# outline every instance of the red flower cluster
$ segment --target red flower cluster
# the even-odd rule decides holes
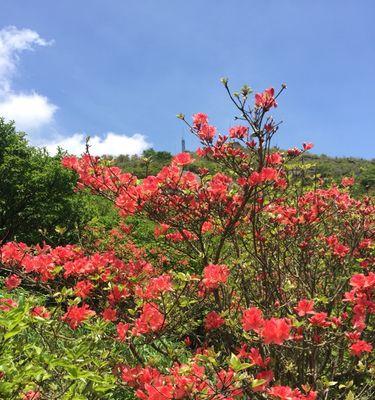
[[[136,320],[135,325],[133,332],[136,335],[145,334],[158,331],[162,328],[164,323],[165,319],[164,315],[160,312],[158,306],[154,303],[146,303],[143,307],[140,317]]]
[[[66,301],[52,313],[42,306],[32,308],[32,323],[43,323],[39,318],[53,318],[58,314],[74,330],[95,314],[107,323],[100,323],[109,333],[104,340],[116,340],[116,347],[129,348],[129,366],[118,367],[123,382],[134,389],[137,398],[159,400],[171,399],[228,400],[257,397],[287,400],[315,400],[318,394],[312,389],[322,386],[321,376],[334,379],[348,376],[353,365],[346,362],[325,363],[333,347],[343,360],[360,358],[364,366],[372,349],[367,326],[375,309],[374,300],[375,274],[369,270],[374,263],[373,249],[374,207],[369,198],[355,199],[350,196],[350,181],[329,187],[321,180],[313,191],[301,185],[297,167],[289,168],[287,164],[297,156],[312,148],[311,142],[287,151],[274,151],[270,141],[279,126],[271,117],[262,122],[265,112],[276,106],[275,91],[271,88],[255,95],[255,109],[242,108],[241,99],[235,104],[242,110],[241,121],[249,121],[249,126],[233,126],[226,135],[216,134],[216,127],[209,125],[207,114],[194,114],[191,130],[201,141],[202,148],[196,153],[220,166],[213,171],[198,168],[194,173],[183,169],[194,161],[191,153],[180,153],[156,175],[140,179],[88,154],[81,158],[67,157],[62,163],[79,174],[79,187],[87,188],[112,200],[122,219],[128,218],[103,239],[86,248],[73,246],[27,246],[21,243],[6,243],[1,249],[1,262],[11,274],[4,281],[7,290],[17,288],[23,276],[55,292],[63,293]],[[142,221],[147,220],[154,232],[146,246],[138,248],[139,234],[131,225],[134,213]],[[163,356],[163,373],[147,364],[151,358],[142,351],[148,346]],[[10,312],[17,304],[11,299],[0,299],[0,313]],[[362,378],[368,372],[357,369]],[[104,251],[94,251],[98,245]],[[272,386],[274,377],[278,385]]]
[[[86,304],[85,304],[81,306],[73,305],[75,306],[69,306],[67,311],[62,318],[62,320],[66,321],[72,329],[75,329],[91,316],[95,315],[95,312],[89,308],[90,307]]]
[[[261,335],[264,343],[269,344],[273,343],[278,345],[282,344],[286,340],[288,340],[290,336],[291,322],[289,319],[285,318],[277,319],[279,318],[272,318],[268,320],[263,318],[263,314],[261,310],[256,307],[252,307],[243,311],[242,321],[242,325],[244,330],[248,331],[253,330]]]
[[[209,264],[204,268],[203,275],[203,281],[204,286],[208,289],[214,289],[218,287],[222,283],[226,283],[228,278],[230,274],[229,268],[225,265],[221,265]]]
[[[204,320],[205,329],[209,331],[209,330],[216,329],[225,324],[225,320],[217,313],[214,311],[210,311],[206,316]]]
[[[4,282],[7,289],[8,290],[12,290],[16,288],[20,285],[22,280],[21,279],[20,277],[14,274],[12,274],[6,278]]]
[[[255,106],[264,109],[264,111],[268,111],[269,109],[273,107],[277,107],[277,104],[274,97],[275,93],[274,88],[268,88],[270,89],[266,89],[263,93],[259,93],[255,94]]]

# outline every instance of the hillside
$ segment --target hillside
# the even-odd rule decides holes
[[[328,180],[332,180],[339,183],[343,177],[351,176],[355,177],[357,193],[364,194],[374,193],[375,189],[375,159],[369,160],[359,158],[347,157],[332,157],[322,154],[323,155],[307,154],[302,156],[303,163],[315,172],[316,175]],[[168,164],[172,158],[172,154],[166,151],[157,151],[150,149],[144,152],[141,156],[133,156],[121,155],[117,157],[106,157],[114,160],[114,163],[125,171],[130,172],[142,178],[148,175],[155,174],[164,166]],[[214,171],[217,166],[208,160],[200,159],[190,167],[192,170],[204,167]]]

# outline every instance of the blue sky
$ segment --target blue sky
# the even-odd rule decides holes
[[[273,114],[284,122],[275,141],[280,147],[292,147],[308,140],[315,144],[314,153],[375,158],[375,140],[373,123],[375,78],[375,2],[371,0],[267,0],[249,1],[227,0],[168,0],[65,0],[60,2],[47,0],[1,0],[0,28],[14,34],[29,30],[29,43],[6,53],[12,64],[11,70],[3,73],[8,87],[0,90],[0,109],[16,119],[17,126],[29,131],[33,143],[49,145],[69,139],[72,146],[89,134],[108,149],[121,148],[122,153],[140,151],[150,143],[157,149],[178,152],[184,127],[175,114],[182,112],[188,116],[200,111],[209,114],[211,122],[224,132],[232,124],[235,113],[219,81],[222,76],[229,77],[233,89],[247,82],[256,92],[286,82],[288,89]],[[194,150],[199,144],[185,131],[187,147]],[[28,119],[22,114],[26,108]],[[18,30],[9,31],[11,25]]]

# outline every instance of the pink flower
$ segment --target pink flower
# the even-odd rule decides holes
[[[363,274],[356,274],[352,276],[350,281],[350,285],[356,289],[366,289],[374,286],[375,284],[375,274],[371,273],[367,276]]]
[[[31,315],[35,317],[45,318],[46,319],[50,318],[50,314],[48,310],[43,306],[37,306],[33,308],[31,312]]]
[[[230,138],[233,138],[242,139],[246,138],[248,134],[249,128],[244,126],[237,126],[230,128],[229,131]]]
[[[67,156],[63,158],[62,157],[61,164],[66,168],[73,169],[75,170],[79,168],[79,161],[77,157],[75,156]]]
[[[303,143],[303,147],[304,151],[307,151],[313,148],[314,147],[313,143]]]
[[[256,307],[252,307],[243,311],[242,323],[243,329],[246,331],[253,330],[257,332],[258,332],[263,325],[264,322],[263,315],[262,311]]]
[[[144,387],[147,392],[147,396],[145,393],[145,397],[140,397],[138,392],[137,396],[143,399],[152,400],[169,400],[173,399],[173,386],[170,384],[161,384],[156,386],[155,384],[152,385],[148,383],[147,382],[144,386]]]
[[[17,302],[9,298],[0,298],[0,311],[4,311],[5,312],[9,311],[13,308],[17,307],[18,306]]]
[[[135,326],[135,334],[146,334],[150,332],[155,332],[161,329],[164,323],[164,316],[159,310],[157,304],[153,303],[146,303],[143,307],[142,312],[140,316],[136,321]]]
[[[267,157],[267,163],[269,164],[278,165],[276,164],[281,164],[283,160],[281,154],[277,152],[270,154]]]
[[[293,400],[293,392],[291,388],[287,386],[274,386],[268,390],[268,394],[281,400]]]
[[[104,309],[102,315],[104,320],[106,321],[110,321],[112,322],[116,320],[117,318],[117,311],[114,309],[110,307]]]
[[[305,314],[314,314],[313,308],[314,306],[314,301],[312,300],[303,299],[299,301],[297,307],[294,308],[294,309],[300,317],[307,315]]]
[[[21,281],[22,281],[20,277],[15,274],[11,274],[13,275],[8,276],[4,281],[6,287],[8,291],[12,290],[20,285]]]
[[[327,327],[331,325],[332,324],[328,321],[327,320],[327,313],[323,312],[319,312],[321,313],[317,313],[309,319],[310,323],[313,325],[321,327]]]
[[[349,332],[345,333],[345,336],[352,342],[356,342],[360,339],[361,333],[357,331],[351,331],[353,332]]]
[[[143,297],[148,299],[157,298],[161,294],[172,290],[172,287],[171,276],[167,274],[164,274],[157,277],[151,279],[146,288],[145,292],[141,294],[142,296]]]
[[[82,280],[84,281],[79,281],[75,286],[74,291],[76,295],[77,296],[83,298],[81,299],[85,299],[90,293],[94,286],[89,280]]]
[[[290,156],[297,156],[301,154],[301,150],[295,147],[287,150],[287,154]]]
[[[273,107],[277,107],[277,104],[274,97],[274,89],[272,88],[268,88],[270,89],[266,89],[263,93],[259,93],[255,94],[255,106],[264,109],[264,111],[268,111],[269,109]]]
[[[355,181],[354,177],[343,177],[341,181],[342,186],[346,187],[349,186],[353,186],[355,182]]]
[[[272,318],[269,320],[265,320],[263,325],[262,334],[263,339],[266,345],[272,343],[280,345],[286,340],[289,339],[291,325],[289,320],[285,318],[278,319],[276,318]]]
[[[216,128],[207,124],[204,124],[199,130],[198,135],[200,139],[210,142],[213,140],[216,133]]]
[[[267,167],[265,168],[263,168],[260,173],[261,177],[261,180],[267,182],[265,181],[269,181],[276,180],[278,176],[278,173],[276,169]]]
[[[191,153],[180,153],[176,155],[173,159],[173,162],[175,165],[182,166],[188,165],[192,163],[193,161],[193,159],[190,154]]]
[[[227,266],[225,265],[221,265],[209,264],[204,268],[203,275],[204,276],[203,280],[203,284],[205,285],[207,289],[214,289],[218,287],[220,283],[226,283],[227,280],[229,276],[230,272]]]
[[[223,325],[225,322],[225,321],[219,314],[214,311],[210,311],[206,316],[204,322],[206,331],[207,330],[208,331],[214,329],[216,329]]]
[[[208,124],[208,117],[206,114],[202,113],[197,113],[193,115],[193,125],[196,127],[202,126],[203,125]]]
[[[126,340],[126,336],[130,326],[129,323],[127,323],[119,322],[116,327],[117,332],[119,341],[123,342]]]
[[[22,395],[22,399],[25,400],[38,400],[40,398],[41,394],[38,390],[38,392],[31,390],[23,394]]]
[[[90,310],[89,305],[85,304],[81,306],[76,305],[68,307],[68,310],[62,318],[72,329],[76,329],[83,321],[96,314],[93,310]]]
[[[354,343],[350,346],[350,353],[358,357],[364,352],[368,352],[369,353],[371,352],[373,347],[372,346],[371,344],[367,342],[362,340],[358,340],[358,341]]]
[[[205,221],[202,225],[202,233],[206,233],[212,231],[213,227],[213,224],[209,221]]]
[[[261,174],[255,171],[253,171],[248,180],[248,183],[251,185],[249,186],[254,186],[262,182],[262,179]]]

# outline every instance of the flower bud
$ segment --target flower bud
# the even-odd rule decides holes
[[[247,85],[245,84],[241,89],[241,94],[245,97],[246,97],[250,94],[252,93],[252,89]]]

